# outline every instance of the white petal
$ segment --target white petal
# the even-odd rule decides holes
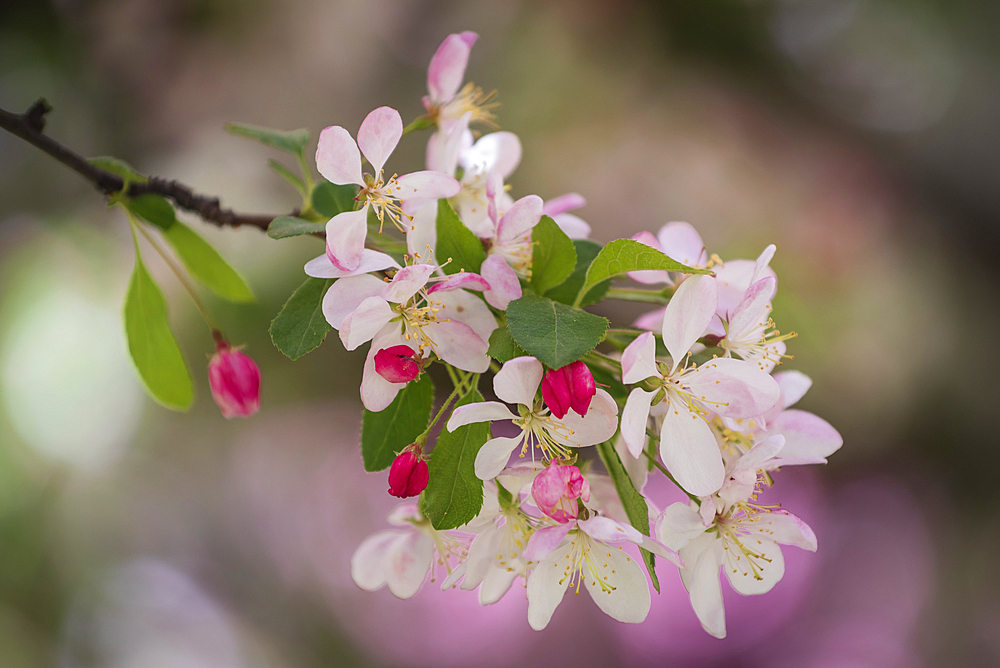
[[[326,225],[326,241],[327,255],[335,267],[347,273],[358,269],[362,258],[367,232],[367,224],[368,204],[358,211],[342,212],[330,220]]]
[[[415,210],[410,227],[406,234],[407,246],[410,255],[425,262],[436,262],[434,255],[437,240],[436,231],[436,221],[438,206],[437,201],[429,201]]]
[[[763,415],[775,405],[780,397],[780,391],[777,384],[769,374],[759,368],[755,363],[731,358],[719,358],[710,360],[698,368],[697,372],[686,377],[691,393],[709,404],[711,408],[721,416],[735,418],[748,418]]]
[[[397,110],[384,106],[376,109],[369,113],[363,121],[358,132],[358,147],[371,164],[377,176],[382,169],[387,159],[397,145],[402,135],[403,127],[401,118]]]
[[[784,399],[783,408],[789,408],[799,401],[811,387],[812,381],[808,376],[800,371],[791,370],[789,371],[784,371],[773,374],[773,378],[778,384]]]
[[[634,543],[642,542],[643,535],[637,530],[631,526],[614,520],[607,517],[595,516],[586,520],[582,520],[577,523],[581,530],[595,540],[606,542],[616,542],[628,541]]]
[[[708,259],[705,250],[705,246],[700,236],[693,226],[685,222],[669,222],[662,227],[657,235],[658,243],[665,254],[683,264],[693,267],[703,267]]]
[[[394,531],[376,533],[363,541],[352,556],[351,563],[351,570],[352,578],[358,587],[367,591],[374,591],[386,584],[386,578],[384,566],[386,551],[389,545],[404,534]]]
[[[329,288],[324,298],[322,306],[324,315],[332,327],[339,330],[344,319],[358,308],[362,302],[371,297],[378,296],[386,285],[383,281],[373,276],[365,274],[359,276],[340,279]]]
[[[568,566],[564,551],[554,551],[548,558],[538,564],[530,574],[527,582],[528,616],[529,625],[535,630],[543,630],[549,622],[556,608],[561,601],[569,584]]]
[[[553,219],[563,232],[571,239],[576,240],[589,238],[592,230],[590,225],[585,221],[572,213],[562,213],[552,217]]]
[[[522,461],[515,465],[504,469],[497,477],[497,481],[505,487],[512,495],[516,499],[522,490],[532,484],[535,477],[546,467],[540,462]]]
[[[706,275],[696,275],[688,278],[680,285],[667,305],[663,323],[662,334],[665,345],[671,356],[674,370],[678,366],[694,344],[705,332],[716,311],[717,301],[717,292],[714,278]]]
[[[340,337],[347,350],[354,350],[364,343],[370,340],[379,332],[395,317],[396,313],[381,296],[376,296],[365,299],[354,312],[347,316],[341,324]]]
[[[750,332],[766,327],[770,314],[767,306],[770,302],[774,286],[776,282],[773,277],[766,277],[751,285],[730,316],[728,337],[734,340],[745,339]]]
[[[484,373],[489,367],[488,344],[474,332],[472,328],[462,322],[455,320],[428,323],[423,328],[424,333],[430,337],[433,342],[432,349],[444,361],[460,369],[476,373]]]
[[[648,422],[651,401],[657,392],[634,388],[628,397],[621,416],[621,435],[633,459],[640,457],[647,440],[646,430]]]
[[[776,510],[764,515],[760,515],[754,527],[757,532],[769,535],[770,539],[778,543],[796,546],[813,552],[817,551],[817,539],[812,529],[798,517],[783,510]]]
[[[639,623],[645,620],[651,605],[651,598],[646,578],[641,567],[625,552],[617,548],[597,545],[594,549],[601,552],[595,556],[596,575],[585,571],[581,576],[584,580],[584,585],[599,608],[612,618],[624,623]],[[602,589],[595,579],[599,577],[614,589]]]
[[[642,492],[647,481],[649,471],[647,458],[643,456],[633,456],[630,449],[621,433],[613,445],[635,489]],[[645,449],[647,442],[646,433],[643,433],[639,450]],[[625,431],[625,414],[623,410],[621,430]]]
[[[433,299],[440,304],[441,310],[438,314],[438,319],[450,319],[468,325],[484,342],[488,342],[490,336],[497,327],[496,319],[483,301],[475,295],[465,290],[458,290],[435,292]]]
[[[324,129],[320,134],[316,154],[316,163],[318,171],[330,182],[341,185],[354,184],[364,186],[361,167],[361,156],[357,144],[348,131],[341,126],[331,126]]]
[[[703,522],[699,512],[686,503],[674,503],[666,508],[660,513],[655,522],[655,535],[666,546],[675,550],[682,550],[693,540],[704,534],[707,528]]]
[[[766,593],[771,590],[784,575],[784,562],[782,552],[776,543],[761,537],[756,539],[746,541],[745,545],[759,556],[753,559],[754,565],[749,564],[747,555],[743,554],[730,542],[722,566],[734,589],[742,595],[753,595]]]
[[[560,438],[555,434],[551,434],[557,440],[575,446],[588,446],[604,442],[610,439],[618,429],[618,407],[613,398],[604,389],[598,389],[592,400],[586,416],[581,417],[574,411],[568,411],[561,422],[573,432],[567,438]]]
[[[435,200],[455,196],[461,189],[461,184],[451,176],[438,172],[426,170],[403,175],[397,178],[397,188],[390,194],[400,200],[414,199],[429,200]]]
[[[468,125],[472,115],[471,111],[463,114],[461,118],[452,125],[445,131],[436,132],[428,142],[426,153],[426,166],[428,170],[439,172],[449,175],[454,175],[457,166],[464,136],[468,129]]]
[[[432,540],[420,531],[411,531],[397,538],[387,549],[385,568],[387,586],[392,594],[401,599],[410,598],[418,592],[426,578],[432,564],[434,547]]]
[[[517,167],[521,159],[522,153],[521,143],[517,136],[509,131],[491,133],[483,136],[470,148],[463,152],[461,156],[461,164],[467,170],[473,170],[477,172],[484,173],[496,170],[503,179],[507,179]]]
[[[756,261],[754,267],[754,271],[750,281],[751,285],[757,282],[769,274],[769,263],[773,256],[776,250],[775,244],[771,244],[763,251]],[[776,291],[776,282],[774,288]]]
[[[487,573],[480,588],[479,599],[481,605],[491,605],[501,600],[508,591],[519,574],[516,569],[509,567],[502,567],[494,566]]]
[[[561,545],[570,530],[577,526],[573,521],[540,528],[533,532],[522,555],[527,560],[537,562],[542,561]]]
[[[725,615],[719,573],[719,568],[722,562],[722,548],[721,541],[707,535],[698,540],[707,542],[692,565],[684,551],[681,555],[688,564],[689,575],[685,584],[688,590],[692,606],[705,631],[717,638],[724,638],[726,634]]]
[[[660,453],[664,464],[682,487],[687,491],[698,496],[711,495],[720,488],[724,480],[725,472],[718,443],[711,429],[704,420],[682,405],[675,406],[672,401],[664,417],[661,433]]]
[[[375,371],[374,357],[379,350],[399,344],[406,343],[397,326],[391,324],[376,335],[366,357],[360,390],[362,402],[366,409],[373,412],[380,412],[389,406],[403,387],[405,383],[392,383],[381,376]]]
[[[541,217],[543,204],[541,198],[535,195],[528,195],[516,201],[512,207],[498,220],[496,237],[500,244],[509,242],[528,232],[538,223]]]
[[[650,377],[659,376],[655,364],[655,339],[652,332],[644,332],[627,346],[622,355],[623,383],[628,384],[633,384]]]
[[[464,590],[473,590],[480,585],[493,565],[493,556],[496,552],[498,541],[503,537],[500,532],[492,526],[475,538],[470,546],[468,556],[463,564],[466,568],[466,575],[461,587]]]
[[[356,269],[348,271],[338,269],[325,254],[307,262],[304,268],[305,272],[308,276],[327,279],[352,277],[367,274],[371,272],[392,268],[399,268],[398,263],[390,256],[384,253],[365,248],[362,252],[359,264]]]
[[[490,284],[490,288],[484,292],[484,296],[489,304],[495,308],[505,311],[510,302],[522,296],[522,288],[515,272],[510,267],[502,256],[498,254],[490,254],[482,264],[480,271],[484,279]]]
[[[498,402],[477,402],[458,407],[454,410],[448,421],[447,426],[448,431],[453,431],[457,428],[468,424],[501,420],[514,420],[519,417],[512,413],[506,405]]]
[[[386,285],[382,295],[386,301],[404,304],[425,285],[435,266],[428,264],[418,264],[404,267],[394,275],[390,283]]]
[[[475,470],[477,477],[483,480],[489,480],[494,478],[505,468],[512,453],[522,442],[523,437],[519,436],[511,438],[501,437],[490,439],[480,448],[475,461]]]
[[[519,404],[531,407],[534,403],[535,396],[543,375],[543,366],[536,358],[527,356],[510,359],[494,377],[494,390],[497,397],[503,401],[513,404]]]
[[[781,452],[782,457],[792,458],[829,457],[843,445],[843,438],[836,429],[827,422],[814,414],[796,409],[782,411],[768,426],[768,433],[784,435],[786,442]]]

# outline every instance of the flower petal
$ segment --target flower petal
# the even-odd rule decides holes
[[[685,377],[686,382],[692,394],[706,402],[721,416],[735,418],[748,418],[762,415],[772,408],[781,396],[777,384],[769,374],[759,368],[755,363],[731,358],[717,358],[704,363],[696,372]]]
[[[759,538],[753,541],[752,549],[758,556],[753,559],[753,566],[748,562],[748,558],[733,546],[726,552],[723,569],[735,590],[742,595],[753,595],[766,593],[771,590],[784,575],[784,561],[780,546],[758,533]]]
[[[726,636],[725,614],[718,568],[722,565],[722,542],[707,535],[697,541],[705,543],[693,564],[687,554],[682,550],[681,556],[689,566],[689,574],[684,585],[688,590],[692,606],[705,631],[718,639]]]
[[[662,511],[655,520],[655,536],[666,546],[675,550],[682,550],[692,541],[705,533],[707,528],[703,522],[699,512],[686,503],[674,503]]]
[[[454,410],[447,423],[447,431],[453,431],[457,428],[464,425],[481,422],[489,422],[501,420],[514,420],[519,418],[505,405],[499,402],[477,402],[458,407]]]
[[[621,421],[621,435],[633,459],[639,458],[646,443],[647,436],[646,431],[649,416],[650,404],[656,392],[636,388],[629,394],[622,412]]]
[[[371,275],[364,274],[357,276],[341,279],[332,284],[324,297],[322,306],[323,314],[332,327],[339,330],[345,318],[352,313],[368,298],[380,295],[385,285],[383,281]]]
[[[448,35],[439,47],[431,59],[428,71],[427,85],[432,101],[438,104],[447,103],[454,98],[462,81],[471,49],[478,37],[474,32],[467,31],[462,33]]]
[[[635,561],[624,551],[612,548],[603,551],[594,562],[597,573],[592,575],[581,574],[585,587],[599,608],[606,614],[620,622],[631,623],[639,623],[645,620],[651,605],[651,596],[645,574]],[[605,585],[614,589],[606,589],[596,582],[599,576]]]
[[[420,531],[410,531],[396,539],[388,548],[385,558],[385,569],[387,585],[391,593],[401,599],[407,599],[415,595],[423,584],[432,565],[434,546],[431,539]]]
[[[683,264],[693,267],[702,267],[706,264],[708,259],[704,244],[700,236],[693,226],[685,222],[669,222],[660,229],[657,235],[658,242],[664,253],[673,259]]]
[[[704,334],[716,312],[717,298],[717,291],[714,278],[706,275],[695,275],[686,279],[677,289],[666,308],[662,330],[664,343],[672,359],[673,369],[677,368],[696,341]]]
[[[589,239],[591,232],[591,226],[585,221],[574,214],[566,213],[554,215],[553,219],[563,232],[572,240],[576,240]]]
[[[364,182],[362,177],[361,158],[358,145],[345,128],[338,126],[332,126],[325,128],[320,134],[316,154],[316,161],[317,169],[324,178],[333,183],[341,185],[352,184],[364,186]]]
[[[426,262],[437,262],[433,254],[436,248],[437,237],[436,232],[436,222],[438,205],[436,201],[429,201],[416,209],[413,213],[410,222],[410,228],[406,234],[407,247],[410,255],[416,259]]]
[[[754,271],[750,281],[751,285],[769,275],[769,271],[773,276],[773,270],[770,270],[769,263],[773,257],[776,250],[775,244],[771,244],[763,251],[756,261],[754,267]],[[776,291],[776,283],[774,288]]]
[[[397,145],[402,135],[403,127],[401,118],[397,110],[384,106],[371,111],[362,122],[358,132],[358,146],[373,168],[377,178],[389,156]]]
[[[813,552],[817,551],[817,540],[815,534],[809,526],[798,517],[783,510],[773,510],[765,516],[761,515],[754,527],[757,532],[764,533],[770,536],[770,539],[778,543],[796,546]]]
[[[618,407],[613,398],[604,389],[598,389],[592,400],[586,416],[581,416],[572,410],[560,421],[573,432],[567,438],[560,438],[555,434],[551,434],[555,440],[574,446],[589,446],[609,440],[618,429]]]
[[[341,271],[350,272],[359,268],[364,249],[367,232],[367,224],[368,204],[358,211],[342,212],[330,220],[326,225],[326,254],[334,266]]]
[[[636,544],[642,541],[643,535],[637,530],[631,526],[614,520],[608,517],[595,516],[586,520],[578,521],[578,525],[581,530],[592,538],[599,541],[613,543],[628,541]]]
[[[456,290],[435,293],[434,301],[441,309],[438,314],[438,318],[450,320],[468,325],[484,342],[488,342],[491,334],[497,327],[496,319],[483,301],[465,290]]]
[[[543,214],[554,218],[558,215],[576,209],[581,208],[586,205],[586,201],[583,196],[575,192],[571,192],[551,199],[545,202],[543,208]]]
[[[403,533],[396,531],[386,531],[377,533],[364,540],[354,553],[351,560],[351,572],[352,578],[357,586],[366,591],[374,591],[386,584],[386,578],[384,566],[386,549]]]
[[[620,433],[614,444],[614,448],[620,459],[624,468],[637,491],[643,492],[649,474],[648,465],[648,460],[644,457],[637,457],[631,454],[631,450],[622,435]],[[645,448],[647,442],[645,433],[643,435],[640,451]],[[625,429],[624,423],[625,417],[623,410],[621,430]]]
[[[520,140],[514,133],[503,131],[484,135],[471,147],[462,153],[460,161],[465,170],[483,173],[494,171],[498,172],[502,178],[506,179],[514,172],[522,157],[522,148]]]
[[[490,285],[488,281],[478,274],[464,271],[449,275],[445,279],[431,285],[427,290],[428,294],[432,294],[442,291],[449,291],[459,289],[463,289],[477,291],[485,291],[489,289]]]
[[[713,432],[704,419],[700,417],[683,405],[674,405],[672,401],[665,415],[661,432],[660,453],[663,463],[684,489],[697,497],[712,494],[720,488],[726,475],[719,447]]]
[[[340,337],[347,350],[354,350],[364,343],[370,340],[390,322],[396,313],[382,297],[376,296],[365,299],[356,310],[344,319],[339,330]]]
[[[843,439],[839,432],[827,422],[814,414],[796,409],[782,411],[768,426],[768,434],[782,434],[787,442],[781,452],[783,458],[829,457],[843,445]]]
[[[494,377],[494,390],[497,397],[503,401],[512,404],[521,404],[529,407],[533,406],[536,393],[543,375],[543,366],[536,358],[527,356],[510,359]]]
[[[522,442],[522,436],[512,438],[502,437],[494,438],[488,441],[480,448],[475,461],[475,470],[477,477],[483,480],[489,480],[495,478],[506,466],[511,454]]]
[[[386,285],[381,296],[388,302],[404,304],[423,287],[435,269],[435,265],[425,264],[417,264],[404,267],[394,275],[390,283]]]
[[[424,170],[402,175],[396,179],[397,188],[390,194],[400,200],[417,199],[435,200],[455,196],[461,189],[461,184],[451,176],[437,171]]]
[[[564,551],[554,551],[549,557],[537,564],[530,574],[527,581],[528,615],[529,624],[533,630],[541,631],[547,626],[556,608],[561,601],[569,584],[566,559]]]
[[[511,207],[498,221],[496,235],[498,242],[502,244],[513,240],[530,231],[540,220],[542,213],[542,199],[535,195],[528,195],[516,201]]]
[[[425,163],[428,170],[443,173],[447,175],[454,175],[462,152],[463,141],[473,112],[469,111],[464,113],[458,121],[450,125],[446,131],[442,130],[434,133],[428,142],[425,157]]]
[[[633,384],[650,377],[658,376],[655,361],[655,339],[652,332],[644,332],[629,344],[623,352],[621,361],[623,373],[622,383]]]
[[[398,263],[390,256],[384,253],[368,249],[363,249],[358,267],[351,271],[344,271],[337,268],[325,254],[307,262],[304,268],[306,274],[311,277],[328,279],[335,278],[344,278],[363,275],[370,272],[399,267]]]
[[[778,384],[782,394],[783,400],[782,404],[783,408],[789,408],[799,401],[807,392],[810,388],[812,384],[812,380],[805,374],[799,371],[791,370],[789,371],[784,371],[773,374],[773,378]]]
[[[484,297],[489,305],[501,310],[505,310],[511,301],[518,299],[522,296],[522,287],[515,272],[500,254],[490,254],[483,263],[480,270],[483,278],[488,282],[489,287],[484,293]]]
[[[387,408],[406,384],[393,383],[383,378],[375,369],[374,358],[378,350],[395,345],[405,343],[398,326],[391,324],[376,335],[366,357],[360,390],[361,399],[365,408],[373,412],[379,412]]]
[[[484,606],[493,604],[501,600],[508,591],[519,574],[517,570],[513,568],[509,569],[494,566],[490,568],[485,577],[480,588],[479,599],[480,604]]]
[[[457,320],[448,320],[429,323],[423,326],[423,331],[433,342],[431,348],[444,361],[460,369],[476,373],[483,373],[489,368],[488,345],[470,326]]]
[[[772,277],[765,277],[750,286],[740,301],[730,315],[728,337],[735,340],[741,339],[754,330],[766,327],[771,312],[767,307],[770,302],[777,281]]]
[[[525,560],[537,562],[541,561],[550,555],[563,541],[571,529],[576,528],[573,521],[540,528],[533,532],[522,555]]]

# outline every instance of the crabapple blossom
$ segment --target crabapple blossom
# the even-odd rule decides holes
[[[574,192],[562,195],[545,202],[543,206],[543,215],[550,216],[570,239],[588,239],[591,232],[591,226],[576,215],[568,212],[586,206],[586,199]]]
[[[327,256],[334,267],[345,272],[357,270],[361,264],[365,244],[369,207],[374,211],[381,224],[387,218],[404,233],[409,227],[410,216],[402,209],[402,203],[411,198],[430,200],[452,196],[459,191],[460,185],[452,176],[432,171],[423,171],[385,178],[383,166],[399,142],[404,129],[398,111],[388,107],[380,107],[369,113],[359,127],[357,143],[347,130],[339,126],[329,126],[321,132],[316,153],[317,169],[326,179],[335,184],[361,186],[356,199],[363,204],[359,209],[335,215],[326,225]],[[361,153],[372,166],[374,174],[362,174]]]
[[[512,421],[522,432],[514,437],[496,437],[487,441],[478,452],[475,462],[475,474],[484,481],[493,478],[502,471],[513,451],[520,448],[522,458],[529,450],[539,449],[544,460],[569,458],[574,448],[593,445],[608,440],[618,428],[618,408],[613,398],[604,390],[598,389],[585,418],[571,412],[561,419],[555,418],[536,396],[543,374],[542,364],[535,357],[526,356],[508,360],[494,378],[494,390],[498,398],[505,402],[518,405],[518,414],[513,413],[503,402],[481,402],[464,405],[454,410],[446,427],[450,432],[462,425],[488,421]]]
[[[387,380],[394,383],[405,383],[418,378],[420,371],[420,363],[413,359],[417,352],[407,345],[399,345],[379,350],[374,357],[375,369],[378,374]]]
[[[588,481],[581,475],[579,467],[568,465],[550,464],[536,476],[532,484],[531,495],[534,503],[543,513],[557,522],[564,523],[577,518],[578,514],[577,498],[587,503],[590,499],[590,489]]]
[[[501,216],[498,207],[503,190],[498,174],[492,173],[487,185],[488,215],[493,225],[489,234],[485,237],[490,253],[502,256],[514,271],[520,276],[525,277],[529,275],[532,257],[531,231],[541,218],[543,205],[542,199],[535,195],[528,195],[517,200]]]
[[[589,407],[591,400],[596,393],[596,385],[591,371],[583,361],[578,360],[564,367],[547,371],[542,381],[541,387],[543,400],[554,416],[561,419],[571,409],[581,416],[585,416]]]
[[[429,476],[428,466],[422,455],[420,446],[415,444],[403,450],[394,460],[390,468],[389,479],[389,493],[400,498],[406,498],[416,496],[426,488]]]
[[[428,95],[421,99],[429,117],[435,121],[440,129],[444,129],[467,113],[471,113],[472,121],[491,126],[496,122],[491,110],[497,105],[494,101],[495,93],[485,93],[471,82],[462,87],[462,82],[472,47],[479,38],[475,32],[467,31],[449,35],[440,45],[430,61],[427,77]]]
[[[666,467],[686,491],[701,497],[717,491],[723,482],[724,466],[716,438],[710,425],[713,416],[744,418],[760,416],[773,407],[779,396],[777,384],[769,375],[750,362],[730,358],[712,359],[699,366],[686,360],[692,347],[705,332],[711,319],[715,317],[716,297],[715,281],[711,276],[697,275],[684,280],[667,306],[662,328],[663,341],[670,355],[670,363],[656,361],[654,336],[649,332],[643,333],[625,349],[622,359],[623,383],[634,384],[647,379],[648,390],[637,386],[629,395],[622,413],[622,435],[633,457],[639,457],[645,442],[645,432],[651,405],[662,404],[663,415],[660,436],[660,455]]]
[[[259,411],[260,401],[260,370],[251,358],[237,348],[230,346],[220,335],[215,353],[209,361],[209,379],[212,396],[225,418],[230,419],[234,417],[248,417]]]

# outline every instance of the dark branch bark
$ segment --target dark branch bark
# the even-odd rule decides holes
[[[113,173],[97,168],[81,156],[44,134],[45,115],[53,108],[43,99],[39,99],[23,114],[16,114],[0,109],[0,127],[29,143],[75,171],[89,181],[106,196],[120,192],[125,184],[122,178]],[[161,195],[173,201],[177,207],[196,214],[206,221],[221,226],[238,227],[244,225],[266,230],[276,215],[249,215],[222,208],[218,198],[199,195],[186,186],[175,181],[151,176],[146,183],[131,183],[125,194],[132,197],[149,193]]]

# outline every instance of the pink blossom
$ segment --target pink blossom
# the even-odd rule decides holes
[[[230,419],[234,417],[249,417],[258,411],[260,403],[259,395],[260,373],[258,366],[251,358],[239,350],[231,347],[225,340],[219,340],[216,352],[209,362],[209,377],[212,396],[225,418]]]
[[[596,395],[596,385],[592,374],[588,366],[583,361],[579,360],[556,370],[549,370],[546,374],[541,385],[543,399],[553,415],[561,420],[571,408],[579,415],[585,416],[589,407],[591,400]]]
[[[590,225],[579,217],[568,212],[585,206],[586,200],[576,192],[565,194],[547,201],[543,204],[543,215],[550,216],[571,239],[587,239],[591,231]]]
[[[405,383],[418,378],[420,371],[420,365],[414,358],[417,352],[407,345],[398,345],[382,349],[377,352],[374,359],[375,369],[378,374],[390,382],[395,383]]]
[[[410,446],[402,451],[394,460],[391,466],[388,479],[389,483],[388,491],[391,495],[401,498],[417,496],[426,488],[429,478],[428,466],[421,454],[419,447]]]
[[[565,523],[578,517],[578,506],[576,499],[581,499],[585,502],[590,501],[590,489],[587,480],[582,476],[578,467],[570,465],[551,464],[536,476],[533,482],[531,493],[535,504],[545,514],[560,523]]]
[[[471,112],[472,120],[487,125],[494,125],[494,117],[490,110],[496,106],[493,93],[484,94],[482,90],[471,83],[461,86],[471,49],[479,37],[475,32],[467,31],[447,36],[438,48],[429,64],[427,80],[428,94],[422,101],[428,113],[437,123],[440,129],[445,127],[461,118],[465,114]]]

